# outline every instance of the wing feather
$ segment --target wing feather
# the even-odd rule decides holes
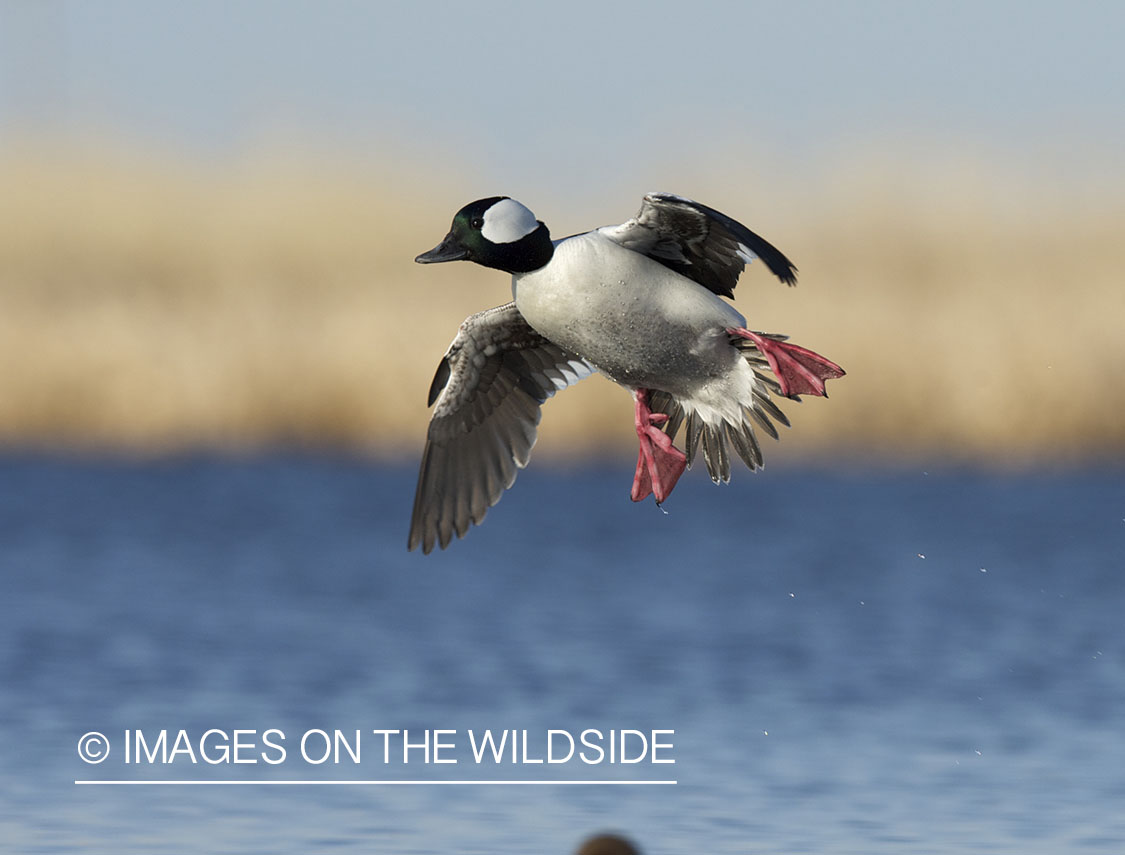
[[[554,393],[594,372],[591,365],[547,340],[528,325],[513,303],[475,314],[466,319],[438,367],[429,392],[429,403],[434,407],[423,452],[407,547],[429,553],[436,545],[444,549],[454,536],[463,537],[471,525],[480,523],[505,490],[514,483],[518,469],[525,467],[536,439],[541,404]]]
[[[771,272],[787,285],[796,284],[796,267],[780,250],[740,223],[714,209],[686,198],[666,193],[650,193],[645,196],[639,213],[624,224],[600,229],[601,233],[625,247],[650,257],[721,296],[733,297],[733,290],[744,267],[755,258],[760,258]]]

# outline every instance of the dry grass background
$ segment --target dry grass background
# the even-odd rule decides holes
[[[223,169],[131,152],[40,147],[0,152],[0,440],[8,448],[70,448],[148,453],[203,447],[242,449],[282,445],[344,447],[392,457],[416,455],[426,426],[425,395],[433,369],[464,315],[508,300],[507,277],[466,264],[423,268],[411,259],[442,237],[454,209],[470,198],[440,180],[328,158],[313,163],[279,157]],[[736,303],[755,328],[784,333],[843,364],[850,376],[829,386],[832,399],[785,406],[795,424],[769,458],[811,455],[920,456],[1033,465],[1119,455],[1125,450],[1125,197],[1120,186],[1077,190],[1059,182],[1004,179],[981,163],[926,172],[872,159],[845,165],[798,189],[752,176],[719,185],[669,182],[666,187],[721,207],[777,243],[800,266],[801,286],[787,290],[756,266],[742,277]],[[625,393],[597,377],[547,403],[538,454],[558,455],[632,448],[631,406]],[[636,188],[605,215],[586,209],[546,210],[547,200],[526,199],[559,235],[627,218],[647,188]]]

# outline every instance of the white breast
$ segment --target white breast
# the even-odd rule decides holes
[[[626,249],[595,231],[557,242],[552,262],[539,270],[513,276],[513,294],[519,310],[535,329],[561,346],[585,358],[617,382],[633,388],[641,386],[686,394],[710,377],[727,372],[739,357],[726,339],[725,328],[745,325],[744,317],[715,294],[645,256]]]

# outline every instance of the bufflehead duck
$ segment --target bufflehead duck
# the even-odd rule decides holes
[[[825,395],[825,381],[845,375],[837,364],[778,335],[748,330],[745,318],[720,297],[730,297],[743,267],[757,257],[785,284],[796,284],[796,268],[778,249],[740,223],[705,205],[667,193],[646,194],[639,213],[627,222],[552,241],[547,227],[527,208],[510,197],[490,197],[470,203],[455,214],[450,232],[437,247],[415,258],[420,264],[464,260],[511,273],[514,301],[467,317],[438,367],[427,402],[434,407],[420,469],[408,543],[428,553],[479,524],[529,460],[544,400],[597,370],[633,393],[636,428],[640,449],[630,498],[639,502],[651,494],[658,504],[664,501],[701,446],[712,481],[730,481],[730,446],[752,471],[763,464],[754,426],[777,438],[773,421],[790,424],[769,396]],[[683,452],[673,444],[680,427],[686,426]]]

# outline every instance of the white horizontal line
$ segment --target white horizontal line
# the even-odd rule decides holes
[[[74,785],[113,785],[164,786],[181,785],[196,786],[317,785],[388,786],[434,785],[511,786],[559,785],[582,785],[601,786],[624,785],[677,785],[677,780],[427,780],[407,779],[367,780],[185,780],[168,779],[160,780],[76,779]]]

